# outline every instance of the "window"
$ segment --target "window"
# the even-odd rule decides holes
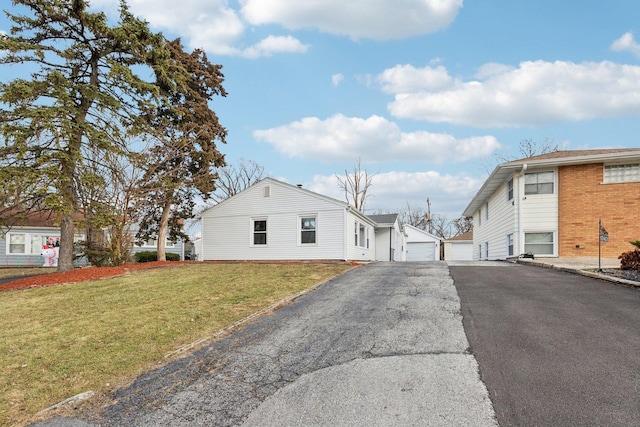
[[[40,255],[44,245],[59,245],[60,236],[56,233],[48,233],[44,232],[36,233],[19,233],[11,232],[7,234],[6,240],[7,244],[6,249],[6,253],[10,255]],[[74,237],[74,242],[84,241],[84,235],[80,234],[76,234]]]
[[[554,190],[554,172],[550,171],[546,172],[530,173],[525,174],[525,195],[546,194],[553,194]]]
[[[554,255],[554,232],[540,232],[538,233],[525,233],[525,245],[524,249],[526,253],[530,252],[536,255]]]
[[[138,246],[143,247],[151,247],[156,248],[157,246],[157,239],[152,238],[144,242],[140,245],[136,245]],[[167,238],[166,240],[165,238],[165,248],[172,248],[176,246],[176,244],[172,242]]]
[[[489,243],[487,242],[485,242],[485,257],[488,258],[489,256]]]
[[[489,204],[488,200],[485,204],[485,220],[488,221],[489,219]]]
[[[514,239],[513,234],[508,234],[507,236],[507,240],[508,256],[513,256],[514,254]]]
[[[265,186],[263,189],[263,196],[266,197],[270,197],[270,186]]]
[[[482,224],[482,209],[480,209],[478,213],[478,225],[481,226]]]
[[[267,245],[267,220],[253,220],[253,245]]]
[[[478,246],[478,258],[481,259],[482,259],[482,246],[480,243]]]
[[[300,217],[300,244],[316,244],[316,216],[308,216],[306,217]]]
[[[514,195],[513,182],[513,178],[512,178],[507,181],[507,201],[511,201],[512,200]]]
[[[9,249],[8,254],[27,254],[26,247],[26,243],[25,234],[17,234],[11,233],[8,240],[9,242]]]
[[[354,224],[355,242],[354,241],[355,246],[358,246],[358,223],[357,220]]]
[[[605,166],[604,171],[604,182],[607,183],[635,182],[640,181],[640,164],[627,164],[625,165],[615,165]]]
[[[360,224],[359,227],[359,246],[362,247],[366,247],[364,246],[368,243],[367,241],[365,227],[363,224]]]

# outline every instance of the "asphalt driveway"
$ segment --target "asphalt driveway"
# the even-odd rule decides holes
[[[294,303],[258,320],[227,337],[167,366],[142,376],[129,387],[118,392],[111,405],[75,418],[57,418],[38,425],[51,426],[167,426],[224,426],[241,424],[259,426],[365,425],[496,426],[495,417],[486,388],[480,380],[476,360],[468,350],[469,344],[464,333],[459,300],[446,263],[376,263],[355,269],[298,299]]]
[[[489,390],[499,424],[505,426],[640,426],[640,291],[577,275],[537,267],[515,265],[509,268],[466,266],[451,266],[450,270],[460,297],[466,333],[479,364],[482,378]]]

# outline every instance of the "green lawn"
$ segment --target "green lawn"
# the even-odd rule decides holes
[[[101,393],[125,384],[138,375],[168,360],[165,356],[183,346],[206,337],[248,315],[349,269],[350,265],[311,263],[307,264],[193,264],[135,271],[126,276],[58,286],[0,293],[0,425],[21,425],[33,420],[37,412],[66,398],[90,390]]]

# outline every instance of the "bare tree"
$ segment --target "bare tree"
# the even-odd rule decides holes
[[[240,159],[238,163],[234,164],[230,164],[222,168],[218,168],[218,179],[216,183],[216,190],[211,197],[216,204],[248,188],[263,178],[264,178],[264,167],[256,162],[251,160]]]
[[[405,209],[400,211],[398,215],[401,223],[411,225],[422,230],[426,230],[428,225],[428,215],[425,209],[415,206],[410,205],[408,201]]]
[[[518,151],[516,155],[512,156],[496,155],[495,158],[498,163],[502,163],[531,157],[543,154],[559,151],[559,144],[552,140],[545,138],[544,142],[535,141],[532,139],[524,139],[519,142]]]
[[[450,222],[455,231],[452,237],[460,235],[473,230],[473,221],[472,217],[459,217]]]
[[[339,187],[344,193],[346,202],[351,204],[359,211],[364,212],[365,204],[367,198],[370,197],[369,190],[371,186],[373,178],[376,174],[371,174],[361,168],[361,162],[359,158],[357,163],[354,167],[353,172],[345,170],[345,174],[344,178],[336,174]]]

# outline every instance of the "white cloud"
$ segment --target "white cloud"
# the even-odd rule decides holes
[[[614,41],[610,47],[611,50],[616,51],[627,51],[632,53],[638,57],[640,57],[640,45],[635,40],[632,32],[627,32],[618,39]]]
[[[541,61],[522,62],[517,68],[492,63],[481,68],[478,75],[484,79],[465,81],[449,78],[449,86],[431,89],[432,81],[425,77],[433,74],[434,68],[426,67],[424,72],[396,73],[386,70],[378,76],[378,81],[383,82],[383,90],[395,93],[395,100],[388,105],[389,112],[396,117],[483,127],[500,127],[534,125],[566,121],[575,121],[605,117],[637,116],[640,110],[640,67],[606,62],[587,62],[578,64],[564,61],[549,62]]]
[[[425,203],[427,196],[432,201],[432,213],[442,214],[452,219],[460,216],[471,198],[483,182],[485,178],[475,178],[465,174],[449,175],[435,171],[413,172],[391,172],[377,173],[373,178],[370,190],[371,197],[367,199],[365,206],[367,213],[380,210],[394,212],[406,209],[407,203],[413,207],[426,207]],[[339,189],[337,179],[335,175],[328,176],[318,175],[313,178],[313,182],[305,184],[305,188],[344,201],[344,193]],[[336,171],[341,176],[345,171]]]
[[[254,136],[257,140],[270,143],[281,153],[289,157],[306,158],[313,158],[325,161],[348,161],[360,158],[364,162],[372,162],[398,160],[420,160],[432,163],[461,162],[476,158],[485,158],[494,153],[501,146],[493,136],[486,136],[458,139],[450,135],[421,131],[406,133],[401,131],[397,124],[379,116],[374,115],[366,119],[349,117],[339,114],[324,120],[314,117],[310,117],[276,128],[255,131]]]
[[[202,48],[210,54],[236,56],[240,56],[252,59],[260,57],[267,57],[279,53],[305,53],[309,47],[292,36],[269,36],[254,45],[244,48],[240,47],[242,40],[246,33],[247,27],[246,23],[236,11],[228,6],[228,0],[209,0],[205,2],[198,0],[182,0],[178,2],[171,0],[129,0],[128,4],[132,13],[145,19],[154,27],[177,34],[185,40],[185,44],[191,49]],[[92,0],[91,4],[93,8],[104,10],[113,15],[117,12],[118,0]]]
[[[384,92],[393,94],[413,92],[425,90],[430,91],[442,89],[451,86],[454,81],[444,66],[417,68],[411,65],[397,65],[394,67],[386,70],[376,77],[375,81],[380,84]]]
[[[430,33],[447,27],[453,22],[462,6],[463,0],[326,0],[304,1],[276,0],[241,0],[241,13],[246,20],[253,25],[278,24],[290,29],[314,28],[327,33],[345,35],[354,38],[365,38],[379,40],[402,38]]]
[[[308,45],[304,45],[298,40],[290,36],[269,36],[255,45],[242,51],[241,55],[248,58],[267,57],[277,53],[306,53],[309,47]]]
[[[339,86],[340,84],[344,79],[344,75],[341,73],[337,73],[333,75],[332,76],[332,85],[335,87]]]

